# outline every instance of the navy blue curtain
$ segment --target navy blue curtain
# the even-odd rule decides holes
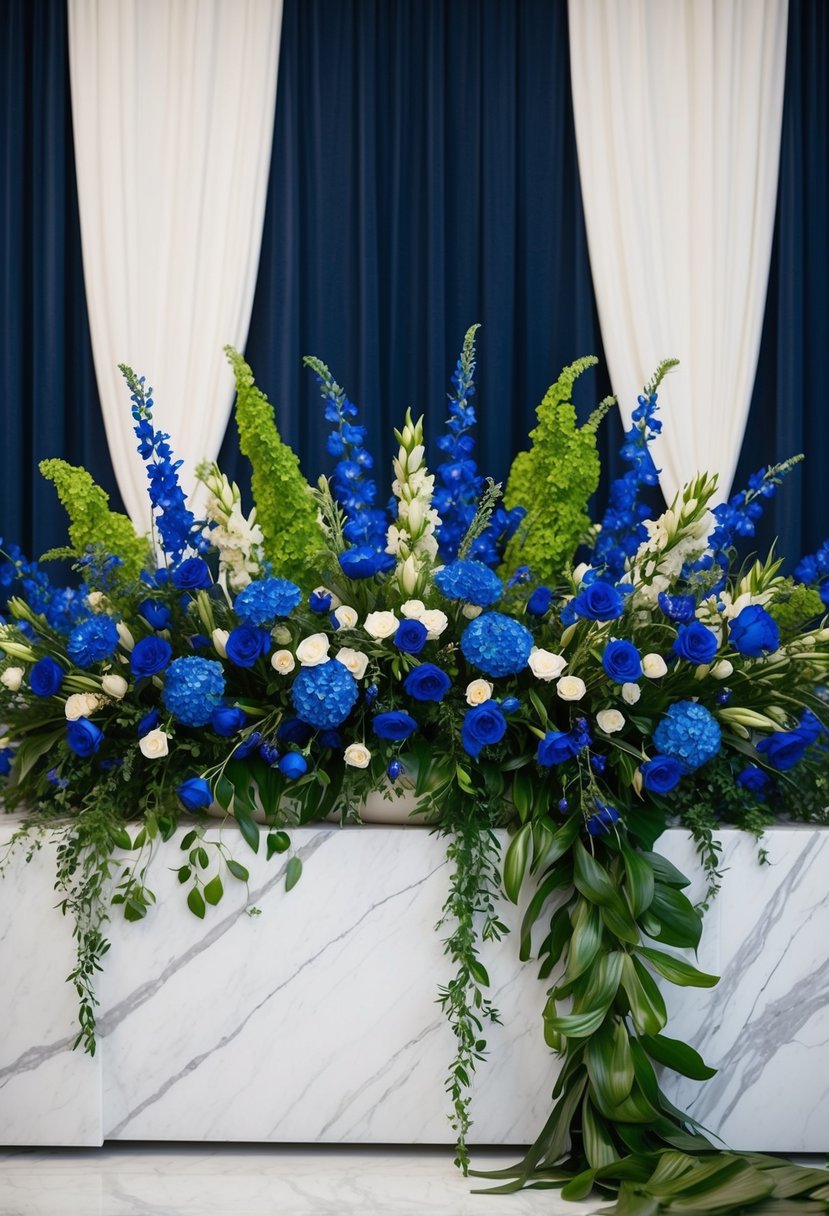
[[[294,446],[310,479],[331,468],[317,386],[300,361],[305,353],[321,357],[360,408],[377,461],[381,495],[390,482],[391,427],[400,423],[407,405],[426,416],[432,458],[445,420],[449,379],[467,326],[479,320],[478,353],[479,468],[502,479],[515,452],[525,446],[538,402],[563,365],[581,355],[601,353],[583,220],[571,103],[566,2],[545,0],[394,0],[285,0],[273,153],[262,256],[246,356],[275,407],[283,436]],[[604,369],[584,377],[577,401],[586,410],[610,390]],[[243,484],[245,475],[231,424],[220,461]],[[617,448],[622,430],[614,417],[606,425],[606,443]]]
[[[789,570],[800,554],[813,552],[829,533],[829,500],[826,465],[829,458],[829,409],[826,398],[826,360],[829,349],[829,6],[825,0],[790,0],[779,188],[768,295],[757,378],[735,488],[743,487],[752,471],[800,452],[807,458],[787,479],[757,533],[760,553],[777,537]]]
[[[70,106],[66,4],[55,0],[4,0],[0,25],[0,244],[0,381],[3,393],[3,441],[0,447],[0,534],[34,556],[66,541],[66,520],[52,487],[37,472],[38,460],[55,455],[86,466],[112,495],[113,505],[122,510],[106,445],[92,361],[83,280]]]

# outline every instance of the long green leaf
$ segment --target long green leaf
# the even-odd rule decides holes
[[[652,948],[642,946],[638,948],[637,953],[646,959],[657,972],[672,983],[682,987],[690,986],[704,988],[714,987],[719,981],[719,977],[714,975],[702,972],[689,964],[666,953]]]
[[[630,848],[627,844],[622,844],[622,852],[633,914],[637,917],[651,906],[654,895],[654,871],[644,856],[640,853]]]
[[[532,952],[532,930],[546,903],[555,890],[559,889],[569,884],[571,879],[568,865],[559,862],[550,872],[539,886],[532,898],[523,917],[520,933],[519,959],[526,962],[530,957]]]
[[[591,966],[601,946],[603,934],[603,928],[599,909],[582,896],[577,901],[572,917],[573,930],[568,953],[568,963],[564,981],[569,982],[581,975]]]
[[[506,895],[513,903],[517,903],[532,845],[532,825],[526,822],[513,837],[508,846],[504,862],[503,877],[503,884]]]
[[[606,1023],[586,1044],[585,1061],[593,1088],[607,1107],[617,1106],[629,1096],[634,1082],[634,1073],[628,1034],[623,1021],[620,1017],[612,1024]]]
[[[652,1000],[652,993],[645,986],[635,966],[635,960],[629,955],[625,955],[621,982],[627,996],[634,1024],[637,1030],[643,1034],[656,1034],[666,1025],[667,1017],[664,1002],[657,991],[657,1001]],[[652,981],[651,986],[655,988]]]
[[[681,1041],[662,1035],[643,1035],[640,1041],[646,1052],[656,1061],[689,1078],[700,1081],[709,1079],[718,1073],[716,1069],[708,1067],[695,1049]]]
[[[260,833],[259,828],[252,818],[249,812],[241,807],[234,804],[234,817],[241,833],[246,842],[255,853],[258,852],[260,840]]]
[[[661,928],[659,933],[651,934],[657,940],[666,944],[683,948],[697,948],[702,932],[702,918],[684,894],[675,887],[657,881],[653,901],[648,911],[660,922]]]
[[[585,1154],[591,1167],[597,1169],[610,1164],[619,1158],[609,1131],[602,1117],[596,1112],[587,1093],[582,1104],[582,1131]]]

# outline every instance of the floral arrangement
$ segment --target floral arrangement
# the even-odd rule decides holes
[[[588,358],[567,368],[543,398],[529,447],[513,463],[505,495],[474,463],[475,327],[470,329],[453,375],[440,463],[429,472],[422,421],[407,414],[397,437],[390,505],[381,500],[357,409],[320,360],[307,358],[322,396],[334,471],[309,487],[243,357],[231,349],[241,447],[251,462],[255,508],[246,513],[238,490],[214,464],[198,468],[207,501],[200,519],[185,502],[169,438],[154,425],[152,390],[123,366],[153,511],[153,537],[140,537],[84,471],[53,459],[42,464],[70,515],[69,547],[45,556],[73,560],[81,586],[61,589],[10,544],[0,574],[9,602],[0,633],[4,803],[27,810],[25,832],[65,823],[57,885],[76,926],[80,1043],[95,1051],[95,974],[102,964],[112,904],[131,921],[146,915],[154,899],[144,880],[148,853],[188,819],[178,874],[190,911],[203,918],[231,880],[247,881],[245,864],[204,834],[208,813],[232,816],[249,848],[289,854],[291,827],[332,813],[356,822],[368,793],[415,794],[418,808],[445,837],[453,871],[441,924],[456,976],[439,995],[458,1044],[447,1077],[460,1166],[468,1168],[469,1083],[485,1049],[484,1023],[497,1019],[477,942],[504,934],[495,899],[534,886],[518,947],[550,984],[542,1033],[564,1060],[550,1119],[522,1162],[498,1180],[497,1190],[556,1184],[571,1199],[597,1188],[618,1196],[618,1213],[741,1209],[781,1196],[826,1209],[829,1189],[817,1171],[786,1172],[773,1160],[716,1151],[692,1120],[670,1105],[658,1085],[660,1066],[701,1080],[712,1074],[692,1047],[663,1035],[667,1011],[653,976],[684,986],[716,983],[675,952],[698,945],[703,913],[683,893],[689,881],[653,849],[669,820],[693,830],[714,897],[719,881],[715,825],[724,818],[756,833],[781,814],[826,821],[829,541],[786,576],[775,556],[738,565],[735,550],[796,460],[760,470],[744,491],[716,506],[716,478],[701,474],[655,519],[642,497],[658,480],[649,445],[659,431],[658,388],[674,361],[663,363],[640,397],[621,453],[629,471],[613,484],[601,524],[590,523],[589,503],[599,481],[598,429],[607,401],[580,427],[570,397]],[[492,828],[513,830],[503,863]],[[301,876],[298,856],[284,868],[289,890]]]

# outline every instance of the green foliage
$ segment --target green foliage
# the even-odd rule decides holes
[[[307,587],[311,556],[323,547],[324,539],[317,521],[317,510],[311,489],[301,473],[297,456],[281,438],[275,420],[273,407],[255,383],[250,367],[236,350],[227,345],[225,352],[234,372],[237,395],[235,413],[242,451],[250,460],[252,468],[252,489],[257,508],[257,521],[263,532],[265,554],[279,574]]]
[[[563,370],[557,381],[548,389],[537,411],[538,424],[530,434],[532,448],[516,455],[507,482],[504,501],[508,509],[521,505],[528,511],[521,528],[507,545],[502,573],[509,574],[519,565],[529,565],[536,577],[544,582],[557,582],[577,546],[588,534],[591,524],[587,511],[588,500],[598,486],[600,469],[596,440],[598,424],[614,402],[610,399],[602,403],[584,426],[579,426],[571,399],[573,384],[579,375],[598,361],[592,356],[578,360]]]
[[[42,475],[54,484],[61,502],[70,517],[69,534],[75,556],[81,557],[91,548],[102,548],[123,561],[119,577],[126,582],[134,581],[149,562],[150,553],[148,539],[138,536],[128,516],[109,510],[109,497],[85,469],[72,466],[59,458],[40,461],[39,469]]]

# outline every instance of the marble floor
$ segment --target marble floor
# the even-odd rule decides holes
[[[98,1149],[0,1149],[0,1216],[330,1216],[490,1216],[587,1216],[597,1205],[563,1203],[555,1192],[543,1191],[496,1197],[471,1194],[473,1179],[464,1180],[452,1163],[451,1149],[435,1149],[220,1146],[118,1143]],[[472,1163],[479,1169],[499,1169],[516,1160],[513,1151],[475,1152]]]

